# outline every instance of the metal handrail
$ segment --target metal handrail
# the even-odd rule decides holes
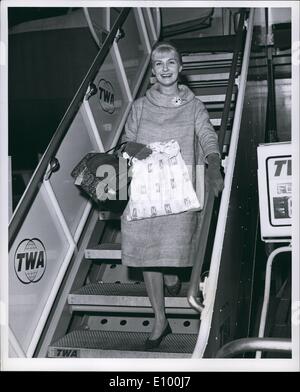
[[[76,94],[69,106],[50,142],[29,183],[27,188],[14,213],[9,226],[9,248],[11,247],[17,234],[19,229],[23,222],[27,213],[31,206],[33,200],[37,193],[42,182],[50,160],[54,157],[62,141],[66,134],[73,119],[77,112],[80,105],[84,98],[90,82],[94,79],[100,67],[103,63],[114,41],[116,35],[119,29],[124,23],[130,11],[130,8],[123,8],[120,14],[116,20],[109,34],[106,38],[100,50],[87,73]]]
[[[243,105],[244,105],[246,87],[253,33],[255,8],[251,8],[247,22],[247,33],[244,48],[242,66],[240,76],[239,89],[236,103],[235,114],[231,134],[231,139],[226,168],[225,186],[221,197],[218,218],[216,228],[214,235],[214,243],[210,261],[209,278],[206,285],[205,292],[206,296],[205,301],[206,305],[201,316],[201,325],[192,358],[202,358],[205,352],[210,334],[219,277],[221,258],[222,260],[222,250],[224,242],[226,229],[226,224],[228,217],[228,210],[230,202],[231,191],[235,167],[236,167],[236,158],[241,127]]]
[[[292,248],[291,243],[290,245],[281,247],[276,249],[272,252],[270,254],[267,261],[266,268],[265,283],[264,294],[263,305],[262,307],[260,320],[258,338],[263,338],[264,337],[267,315],[269,304],[271,284],[271,279],[272,267],[275,257],[279,254],[286,252],[291,252]],[[256,358],[260,358],[261,357],[261,353],[260,351],[256,353]]]
[[[244,26],[246,11],[242,10],[240,15],[238,28],[233,56],[232,63],[229,76],[229,80],[227,88],[223,112],[222,111],[221,124],[219,134],[219,145],[221,153],[223,148],[225,137],[226,130],[228,121],[231,104],[233,90],[235,82],[235,75],[236,75],[239,56],[241,49],[242,43],[244,36],[243,34],[244,30]]]
[[[199,286],[201,277],[202,261],[204,258],[206,245],[210,229],[212,217],[215,205],[215,199],[213,191],[209,188],[207,198],[203,212],[201,232],[201,242],[205,245],[200,248],[197,261],[193,267],[190,280],[190,284],[187,295],[188,302],[194,309],[200,313],[203,311],[204,307],[201,301],[198,297]],[[238,59],[243,37],[244,25],[246,15],[246,11],[242,9],[240,16],[238,29],[235,46],[232,63],[229,76],[229,81],[226,92],[226,96],[224,105],[224,109],[222,113],[221,124],[218,140],[221,153],[222,154],[225,136],[229,115],[231,103],[231,99],[233,91],[238,62]]]
[[[228,358],[240,354],[247,352],[264,351],[278,352],[285,353],[292,353],[292,342],[290,339],[268,338],[242,338],[228,343],[223,346],[216,354],[216,358]]]
[[[277,142],[279,141],[277,133],[276,106],[275,80],[274,70],[272,41],[271,36],[269,30],[269,23],[268,8],[265,8],[265,17],[266,33],[265,46],[267,61],[267,79],[268,91],[267,95],[266,128],[266,142]]]

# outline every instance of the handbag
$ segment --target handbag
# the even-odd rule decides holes
[[[144,145],[132,142],[122,142],[113,148],[103,153],[95,152],[90,152],[84,156],[80,162],[72,170],[71,175],[75,180],[75,184],[96,203],[100,210],[109,210],[115,212],[122,212],[126,207],[128,200],[128,187],[131,181],[131,177],[130,172],[132,160]],[[121,156],[121,150],[129,143],[136,144],[135,148],[131,148],[130,155],[130,159],[126,159]],[[139,127],[142,115],[144,104],[143,100],[141,111],[139,114],[138,128]],[[109,154],[112,150],[113,154]]]
[[[117,210],[125,208],[128,199],[127,192],[131,179],[132,178],[128,175],[129,163],[127,159],[118,156],[118,151],[122,145],[126,144],[128,142],[124,142],[105,152],[90,152],[84,156],[78,164],[74,168],[71,173],[71,176],[75,179],[74,184],[77,186],[86,194],[102,209]],[[112,154],[108,153],[113,150]]]

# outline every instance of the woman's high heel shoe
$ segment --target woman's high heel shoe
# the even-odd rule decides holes
[[[150,339],[148,338],[145,343],[145,349],[147,350],[157,348],[160,344],[163,338],[167,335],[171,333],[172,333],[171,326],[170,328],[169,322],[168,322],[165,328],[160,336],[156,339]]]

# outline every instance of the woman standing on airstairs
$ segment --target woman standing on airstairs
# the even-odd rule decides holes
[[[146,145],[156,142],[165,142],[172,139],[177,141],[180,147],[180,151],[185,164],[193,168],[192,183],[196,190],[195,164],[203,165],[207,164],[206,177],[216,196],[223,190],[223,180],[220,170],[220,156],[216,132],[210,122],[208,113],[204,105],[187,86],[178,83],[178,76],[182,68],[181,56],[173,45],[166,42],[159,42],[153,47],[151,56],[152,72],[156,79],[156,83],[147,91],[145,96],[136,100],[127,119],[123,141],[128,141],[125,150],[130,155],[130,149],[134,149],[134,142]],[[152,332],[145,343],[145,349],[153,349],[159,346],[164,336],[172,332],[164,311],[164,283],[170,295],[175,295],[179,292],[181,285],[179,278],[174,273],[174,268],[183,267],[191,267],[195,258],[195,251],[199,240],[201,211],[190,211],[147,219],[135,220],[130,221],[126,220],[127,206],[121,220],[122,244],[122,262],[125,266],[142,268],[147,291],[155,316]],[[152,152],[146,147],[134,156],[139,159],[144,159]]]

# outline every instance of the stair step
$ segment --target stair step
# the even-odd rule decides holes
[[[220,126],[221,124],[221,118],[217,119],[210,119],[210,123],[211,122],[213,126]]]
[[[220,94],[218,95],[196,95],[196,97],[200,99],[203,103],[213,103],[218,102],[224,103],[225,101],[226,95],[224,94]],[[235,94],[232,94],[232,101],[236,100],[235,99]]]
[[[222,86],[217,86],[197,87],[193,87],[192,89],[195,95],[198,96],[206,95],[210,96],[221,95],[226,95],[227,89],[228,86],[226,85]],[[234,84],[233,90],[233,94],[237,94],[238,89],[236,84],[235,86]]]
[[[78,290],[68,295],[68,305],[85,306],[103,306],[146,307],[152,307],[143,281],[138,284],[130,283],[121,284],[123,283],[105,283],[101,282],[99,283],[94,283],[84,286]],[[165,295],[165,306],[168,308],[178,308],[191,309],[186,297],[188,289],[189,283],[182,283],[182,287],[180,293],[176,296],[170,296],[166,290]]]
[[[183,73],[187,72],[200,73],[207,73],[212,72],[210,73],[225,72],[229,70],[230,70],[231,64],[231,62],[221,62],[213,63],[215,62],[209,63],[210,62],[202,63],[195,63],[187,64],[183,66]],[[240,63],[238,63],[238,68],[240,65]]]
[[[233,52],[215,53],[208,52],[206,53],[192,53],[188,55],[183,55],[182,58],[182,62],[185,64],[183,65],[187,64],[201,62],[208,62],[225,61],[232,60],[233,56]]]
[[[235,47],[236,41],[236,35],[220,35],[216,36],[200,37],[178,38],[174,38],[169,41],[175,45],[179,52],[184,53],[198,53],[217,52],[222,53],[227,52],[232,53]],[[240,48],[242,50],[242,43]]]
[[[81,358],[92,358],[139,357],[151,358],[166,357],[164,358],[172,357],[179,358],[183,357],[187,358],[191,356],[195,346],[197,338],[197,334],[170,334],[165,337],[157,348],[150,351],[145,351],[144,346],[145,342],[149,335],[148,333],[140,332],[126,332],[87,330],[76,330],[69,333],[49,346],[48,353],[48,357],[53,358],[58,357]]]
[[[221,81],[225,81],[227,82],[229,78],[229,73],[227,72],[225,73],[220,73],[200,74],[195,74],[193,75],[189,74],[185,74],[184,77],[186,78],[187,82],[199,82],[206,81],[204,82]]]
[[[121,259],[121,244],[119,243],[104,243],[99,245],[91,246],[85,250],[85,258],[88,259],[112,259],[114,260]]]
[[[209,65],[203,65],[191,67],[183,67],[183,69],[181,75],[195,75],[218,74],[227,73],[229,74],[231,66],[231,64],[223,64],[225,65],[216,64],[213,66]]]
[[[206,80],[208,81],[202,80],[196,80],[192,81],[191,80],[187,81],[184,81],[184,83],[186,83],[190,89],[194,90],[196,88],[202,88],[200,89],[207,88],[226,88],[228,85],[228,80]]]
[[[211,122],[213,126],[218,127],[222,126],[221,125],[221,113],[212,111],[209,112],[210,122]],[[229,114],[229,116],[227,125],[229,128],[233,117],[233,113],[232,110]],[[231,131],[231,129],[228,130]]]
[[[210,121],[215,128],[217,128],[221,126],[221,118],[210,118]],[[229,117],[229,122],[228,126],[229,128],[226,132],[230,134],[231,134],[230,119]],[[218,129],[215,130],[218,131]]]

